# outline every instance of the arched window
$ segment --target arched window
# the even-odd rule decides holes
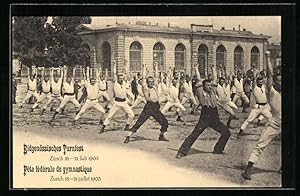
[[[182,44],[177,44],[175,48],[175,68],[176,72],[177,70],[179,71],[184,69],[185,67],[185,46]]]
[[[101,69],[102,67],[102,72],[106,73],[105,72],[106,68],[107,69],[109,74],[110,72],[111,74],[111,48],[109,43],[108,42],[104,42],[102,45],[102,64]]]
[[[216,67],[219,67],[217,68],[224,70],[222,71],[226,72],[226,50],[224,46],[222,45],[220,45],[216,50]]]
[[[165,71],[165,48],[163,44],[159,42],[160,43],[156,43],[153,48],[153,66],[155,62],[158,64],[158,70],[161,71]]]
[[[200,74],[201,78],[205,78],[206,72],[205,74],[206,70],[208,61],[208,49],[206,45],[202,44],[201,44],[198,49],[198,61],[199,67],[198,67]]]
[[[255,45],[251,50],[251,68],[255,68],[259,69],[259,61],[260,55],[259,50]]]
[[[138,42],[133,42],[130,47],[129,56],[130,62],[130,71],[135,72],[141,72],[142,66],[142,47],[140,43]]]
[[[239,70],[243,72],[244,70],[244,54],[243,50],[241,46],[237,46],[234,51],[234,64],[235,70]]]

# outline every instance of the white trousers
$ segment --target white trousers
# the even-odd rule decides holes
[[[43,100],[48,99],[52,96],[51,95],[50,92],[46,94],[47,93],[42,92],[42,93],[39,97],[36,102],[32,107],[32,109],[35,109]]]
[[[221,102],[218,102],[218,105],[221,107],[227,112],[232,115],[235,115],[235,111],[234,113],[233,109],[238,109],[238,108],[235,103],[231,102],[233,101],[229,101],[225,103]]]
[[[197,105],[197,102],[193,94],[191,93],[184,93],[184,96],[182,97],[181,104],[184,105],[189,99],[191,101],[193,105]]]
[[[38,100],[39,96],[39,95],[36,91],[32,91],[28,90],[26,95],[22,103],[20,104],[24,105],[26,101],[27,100],[33,96],[34,97]]]
[[[110,102],[110,98],[107,92],[108,91],[103,91],[99,90],[98,95],[98,99],[102,97],[103,97],[109,102]]]
[[[245,130],[250,122],[254,121],[258,116],[262,115],[269,120],[272,116],[271,112],[271,108],[270,108],[269,104],[264,105],[264,106],[256,104],[252,107],[254,107],[249,114],[248,118],[244,121],[241,127],[242,130]]]
[[[144,103],[145,105],[146,101],[145,97],[140,96],[139,94],[136,99],[133,103],[131,107],[132,109],[137,106],[141,103]]]
[[[78,120],[83,113],[87,110],[91,108],[94,108],[103,114],[105,113],[105,111],[101,105],[99,104],[98,99],[94,100],[87,99],[83,106],[82,105],[81,109],[77,115],[76,115],[74,120]]]
[[[52,102],[57,100],[61,102],[60,103],[62,102],[63,98],[61,95],[51,95],[47,102],[44,106],[44,107],[42,108],[46,110],[47,108]]]
[[[75,95],[64,95],[63,99],[59,106],[56,110],[56,112],[60,112],[62,108],[64,108],[65,105],[69,102],[73,103],[77,108],[80,108],[81,106],[77,100],[76,101]]]
[[[184,107],[179,101],[173,102],[168,101],[162,110],[161,109],[162,114],[165,114],[169,109],[170,108],[174,106],[177,108],[178,108],[183,111],[187,110],[184,108]]]
[[[232,102],[236,104],[236,103],[238,99],[242,99],[247,104],[250,102],[248,98],[244,92],[240,93],[241,92],[236,92],[233,98]]]
[[[162,103],[168,102],[168,95],[162,94],[160,95],[159,96],[159,101],[160,105]]]
[[[256,162],[263,151],[274,138],[281,134],[281,119],[272,117],[274,118],[271,118],[266,127],[262,132],[260,138],[250,156],[249,161],[254,163]]]
[[[128,115],[128,118],[126,124],[130,124],[133,120],[134,118],[134,114],[131,108],[128,104],[127,101],[122,102],[114,101],[113,102],[110,109],[108,114],[103,124],[106,126],[107,125],[110,123],[111,119],[114,115],[115,113],[121,109]]]

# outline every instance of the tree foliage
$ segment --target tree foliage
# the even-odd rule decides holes
[[[76,65],[84,65],[89,64],[89,48],[85,46],[83,40],[76,34],[78,33],[76,29],[77,26],[84,23],[85,24],[91,23],[90,17],[80,17],[76,16],[72,17],[64,17],[58,16],[60,17],[53,17],[53,20],[51,24],[47,24],[46,27],[47,34],[46,38],[48,47],[48,64],[51,64],[51,66],[60,66],[65,65],[69,67],[72,67]]]
[[[58,16],[56,17],[52,17],[52,24],[46,23],[48,18],[49,17],[14,17],[13,28],[13,53],[16,58],[21,61],[21,63],[31,67],[31,65],[49,67],[56,67],[65,65],[71,67],[78,65],[85,65],[89,64],[89,49],[83,41],[77,34],[76,27],[81,24],[91,24],[91,17],[77,17],[79,16],[69,17]]]
[[[12,40],[14,56],[23,64],[29,66],[35,65],[39,66],[43,63],[45,56],[44,57],[45,39],[45,35],[46,31],[45,30],[44,25],[47,20],[47,17],[14,17],[13,30],[13,38]]]

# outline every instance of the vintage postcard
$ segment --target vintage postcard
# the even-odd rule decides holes
[[[12,84],[11,95],[12,111],[11,144],[12,189],[85,188],[98,189],[125,188],[169,188],[237,188],[258,187],[282,188],[281,96],[281,67],[282,63],[281,30],[281,16],[99,16],[20,16],[11,14],[11,64]]]

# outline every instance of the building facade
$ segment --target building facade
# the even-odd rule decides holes
[[[267,48],[270,52],[271,53],[270,56],[270,60],[273,67],[280,66],[281,66],[281,44],[279,43],[272,43],[268,45]]]
[[[92,59],[92,67],[98,67],[111,73],[115,71],[119,73],[126,71],[132,75],[141,71],[142,64],[146,65],[148,70],[153,70],[153,64],[157,63],[160,72],[171,70],[184,71],[188,74],[193,74],[192,69],[195,64],[199,64],[198,68],[202,76],[209,74],[212,71],[208,68],[210,64],[217,65],[217,68],[229,74],[238,70],[245,72],[254,66],[259,70],[263,70],[263,66],[265,61],[265,54],[270,36],[262,35],[256,35],[249,31],[237,29],[228,30],[224,28],[218,30],[214,29],[212,25],[199,25],[191,24],[191,29],[177,27],[163,26],[142,22],[138,22],[135,24],[118,24],[103,26],[97,26],[89,24],[83,24],[77,27],[79,36],[87,43],[90,48]]]

